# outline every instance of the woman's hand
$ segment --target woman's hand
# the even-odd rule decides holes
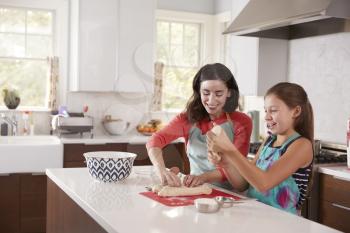
[[[206,180],[204,175],[195,176],[197,175],[187,175],[184,177],[183,184],[184,186],[189,187],[195,187],[203,184],[207,181]]]
[[[178,178],[177,173],[179,173],[179,168],[175,167],[172,167],[172,168],[168,170],[164,167],[156,167],[157,175],[159,176],[162,185],[165,185],[177,187],[181,186],[181,181],[179,177]]]

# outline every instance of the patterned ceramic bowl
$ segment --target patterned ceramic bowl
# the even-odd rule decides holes
[[[90,175],[94,178],[104,182],[111,182],[120,181],[126,179],[130,175],[133,165],[134,160],[137,155],[133,153],[124,152],[108,151],[97,151],[95,152],[90,152],[84,153],[84,155]]]

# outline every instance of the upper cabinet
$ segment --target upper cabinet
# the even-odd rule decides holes
[[[93,0],[76,0],[70,2],[70,46],[69,91],[107,91],[130,92],[147,93],[153,91],[153,68],[155,15],[155,0],[146,0],[142,1],[132,0],[105,0],[101,2]]]
[[[70,2],[71,6],[70,11],[70,55],[69,78],[71,91],[113,91],[113,84],[116,77],[117,69],[118,11],[118,1],[114,0],[104,0],[103,3],[95,0],[76,0]]]
[[[232,70],[242,95],[254,95],[263,96],[269,88],[279,82],[286,81],[287,77],[288,41],[286,40],[258,38],[235,36],[231,36],[231,54]]]
[[[119,45],[118,52],[119,66],[118,75],[115,86],[117,92],[132,92],[151,93],[153,92],[154,68],[154,63],[155,25],[155,16],[156,0],[120,0],[119,35]]]

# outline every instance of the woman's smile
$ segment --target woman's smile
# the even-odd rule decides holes
[[[204,107],[208,113],[211,118],[214,118],[220,116],[222,112],[227,99],[230,95],[230,93],[224,82],[220,80],[206,80],[208,81],[203,81],[200,88],[201,100]]]

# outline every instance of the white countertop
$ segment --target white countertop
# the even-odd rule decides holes
[[[342,179],[347,180],[350,182],[350,170],[347,166],[343,165],[345,166],[334,166],[326,167],[328,166],[323,167],[319,167],[318,170],[321,174],[322,173],[330,175],[335,176]]]
[[[46,169],[46,174],[54,182],[98,223],[107,231],[115,233],[144,232],[161,233],[159,232],[176,233],[181,232],[185,233],[202,232],[238,233],[242,232],[291,233],[298,232],[304,233],[340,232],[333,229],[266,205],[256,201],[250,201],[245,203],[237,204],[230,208],[221,209],[215,213],[207,214],[197,212],[194,206],[176,207],[168,207],[139,194],[140,193],[146,191],[144,187],[158,182],[152,166],[138,166],[133,168],[132,174],[124,181],[117,183],[100,183],[89,176],[87,168]]]

